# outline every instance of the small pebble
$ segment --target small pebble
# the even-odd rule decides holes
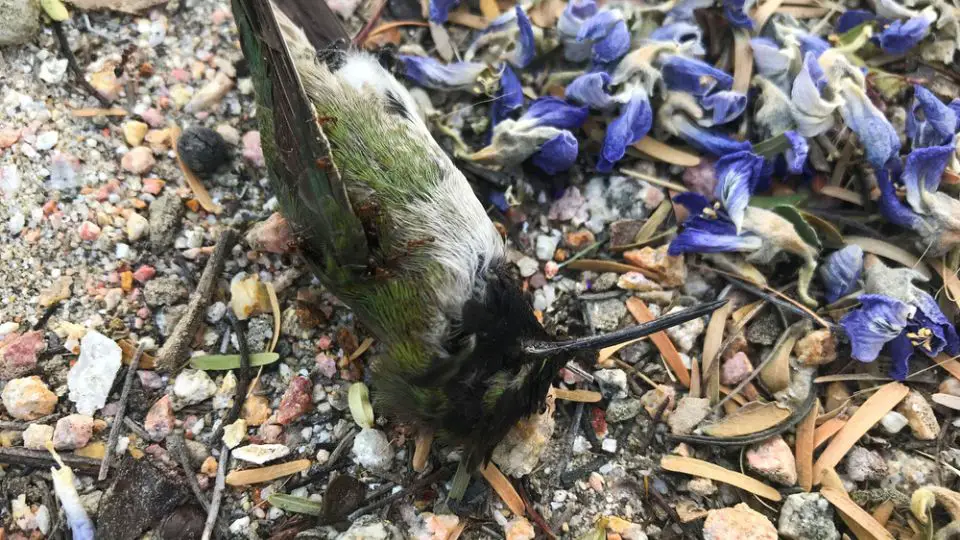
[[[261,144],[261,137],[259,131],[249,131],[242,136],[242,156],[251,164],[257,167],[264,167],[265,161]]]
[[[788,486],[794,485],[797,480],[796,460],[789,446],[779,435],[750,448],[746,453],[746,458],[749,468],[759,474],[775,482]]]
[[[352,451],[356,459],[357,463],[364,467],[377,470],[388,470],[392,464],[394,457],[394,451],[384,433],[376,429],[364,428],[355,438],[353,442]]]
[[[304,377],[294,377],[282,397],[277,412],[277,424],[286,425],[292,422],[307,412],[312,409],[312,384],[308,378]]]
[[[43,333],[39,331],[30,331],[14,338],[4,348],[0,349],[0,380],[8,380],[27,375],[36,367],[38,354],[45,349],[46,345]]]
[[[46,451],[46,443],[53,440],[54,430],[53,426],[38,424],[30,424],[23,433],[23,444],[25,448]]]
[[[751,361],[744,352],[741,351],[736,353],[723,363],[720,378],[722,384],[731,386],[739,384],[742,381],[754,370]]]
[[[822,496],[817,493],[797,493],[787,497],[780,511],[778,526],[778,531],[782,537],[788,540],[840,540],[840,535],[834,522],[834,513],[832,505]]]
[[[242,442],[246,436],[247,430],[247,422],[241,418],[223,428],[223,441],[230,449],[234,448]]]
[[[888,434],[896,434],[908,425],[908,419],[901,413],[894,411],[890,411],[880,419],[880,424]]]
[[[232,451],[231,456],[241,460],[261,465],[289,455],[290,451],[289,447],[281,444],[254,444],[236,448]]]
[[[32,376],[23,378],[14,379],[8,382],[2,391],[2,402],[8,414],[17,420],[33,420],[51,414],[55,409],[57,402],[57,397],[38,376]]]
[[[97,225],[89,221],[84,221],[80,226],[78,230],[79,237],[83,240],[89,242],[96,241],[99,237],[102,229]]]
[[[161,398],[149,409],[144,422],[144,428],[154,441],[162,441],[170,434],[175,426],[175,417],[173,408],[171,403],[170,396],[165,395]]]
[[[122,127],[124,138],[127,144],[131,147],[136,147],[140,145],[150,127],[148,124],[138,121],[127,121]]]
[[[199,403],[208,399],[216,393],[217,389],[216,385],[205,371],[199,370],[188,369],[181,372],[176,378],[173,388],[174,404],[174,408],[181,408],[193,404]]]
[[[915,391],[910,391],[906,398],[899,404],[896,410],[906,418],[909,426],[915,438],[922,440],[935,440],[939,435],[941,429],[935,414],[931,406],[923,396],[923,395]]]
[[[178,154],[186,166],[193,172],[202,177],[212,175],[216,170],[229,161],[230,156],[228,147],[222,136],[215,130],[204,127],[192,127],[183,131],[177,143]]]
[[[837,348],[836,339],[828,329],[822,329],[811,332],[797,342],[794,348],[794,353],[797,357],[799,361],[805,365],[813,366],[826,364],[837,360]]]
[[[148,172],[152,169],[156,162],[151,149],[143,146],[138,146],[127,152],[121,159],[121,167],[126,171],[138,175],[142,175]]]
[[[777,540],[777,530],[771,522],[762,514],[752,509],[745,502],[732,507],[709,511],[703,526],[703,540]]]
[[[54,445],[57,450],[72,450],[86,446],[92,436],[93,428],[93,418],[89,416],[80,414],[71,414],[57,421],[53,437],[53,441]]]
[[[706,398],[695,398],[688,396],[684,396],[677,404],[676,408],[670,416],[667,422],[673,434],[688,434],[704,420],[711,409],[710,400]]]

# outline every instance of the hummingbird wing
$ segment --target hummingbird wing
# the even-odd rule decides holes
[[[312,46],[319,52],[333,45],[339,43],[345,45],[350,41],[350,37],[338,18],[324,0],[274,0],[274,5],[282,11],[290,21],[300,27]]]

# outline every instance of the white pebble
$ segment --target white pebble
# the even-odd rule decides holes
[[[886,431],[891,434],[895,434],[902,430],[908,423],[907,417],[895,411],[891,411],[881,418],[880,422],[884,429]]]

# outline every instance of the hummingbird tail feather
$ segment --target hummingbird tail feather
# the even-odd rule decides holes
[[[340,43],[346,45],[351,38],[325,0],[273,0],[273,4],[292,22],[301,30],[311,45],[318,51],[322,51]]]

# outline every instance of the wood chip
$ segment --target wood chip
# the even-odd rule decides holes
[[[775,488],[748,476],[699,459],[672,455],[664,455],[661,460],[661,467],[668,471],[706,478],[731,485],[772,501],[779,501],[783,498]]]
[[[483,476],[508,507],[510,511],[519,516],[525,515],[525,506],[522,498],[504,474],[490,461],[480,470]]]
[[[697,155],[676,148],[655,139],[649,136],[646,136],[639,141],[633,144],[633,147],[653,159],[670,164],[686,167],[695,167],[699,165],[701,161]]]
[[[234,471],[228,473],[225,480],[227,485],[234,486],[240,486],[261,483],[298,473],[308,469],[312,462],[308,459],[302,459],[279,464],[257,468]]]
[[[556,399],[574,402],[595,403],[602,400],[602,394],[598,392],[586,390],[571,390],[560,388],[554,388]]]
[[[835,467],[860,438],[865,434],[886,414],[895,408],[899,402],[905,398],[909,391],[908,387],[902,384],[894,382],[885,385],[872,395],[854,414],[847,423],[843,426],[824,451],[814,465],[814,480],[817,484],[821,476],[826,469]]]
[[[791,416],[792,410],[775,402],[752,402],[740,408],[734,413],[714,423],[702,426],[702,430],[706,435],[723,438],[745,436],[765,430],[775,426]]]
[[[810,492],[813,485],[813,463],[815,443],[815,436],[816,420],[819,409],[819,401],[810,411],[797,427],[795,445],[795,458],[798,477],[798,484],[805,492]]]
[[[847,421],[848,420],[836,417],[828,420],[819,426],[817,426],[814,432],[814,449],[819,448],[843,428]]]
[[[931,396],[932,401],[942,406],[955,410],[960,410],[960,397],[949,394],[941,393],[936,393]]]
[[[899,263],[907,268],[911,268],[919,272],[929,280],[933,275],[928,266],[907,250],[882,240],[872,238],[857,236],[848,236],[844,238],[848,244],[855,244],[861,247],[864,251]]]
[[[892,514],[895,508],[895,503],[891,500],[886,500],[878,505],[874,510],[871,515],[881,526],[885,526]]]
[[[675,346],[665,332],[661,331],[650,335],[650,338],[680,383],[689,388],[691,383],[690,374],[683,362]],[[646,323],[656,319],[642,300],[636,297],[632,297],[627,300],[626,305],[632,316],[640,323]]]
[[[857,535],[858,540],[870,539],[881,540],[894,540],[894,537],[870,514],[854,502],[848,495],[834,488],[824,488],[820,492],[844,517],[857,524],[861,530],[866,536]]]
[[[711,404],[715,405],[719,401],[720,389],[720,353],[726,321],[733,309],[733,303],[729,302],[712,313],[706,330],[703,347],[703,368],[702,373],[705,383],[706,396],[710,399]]]

